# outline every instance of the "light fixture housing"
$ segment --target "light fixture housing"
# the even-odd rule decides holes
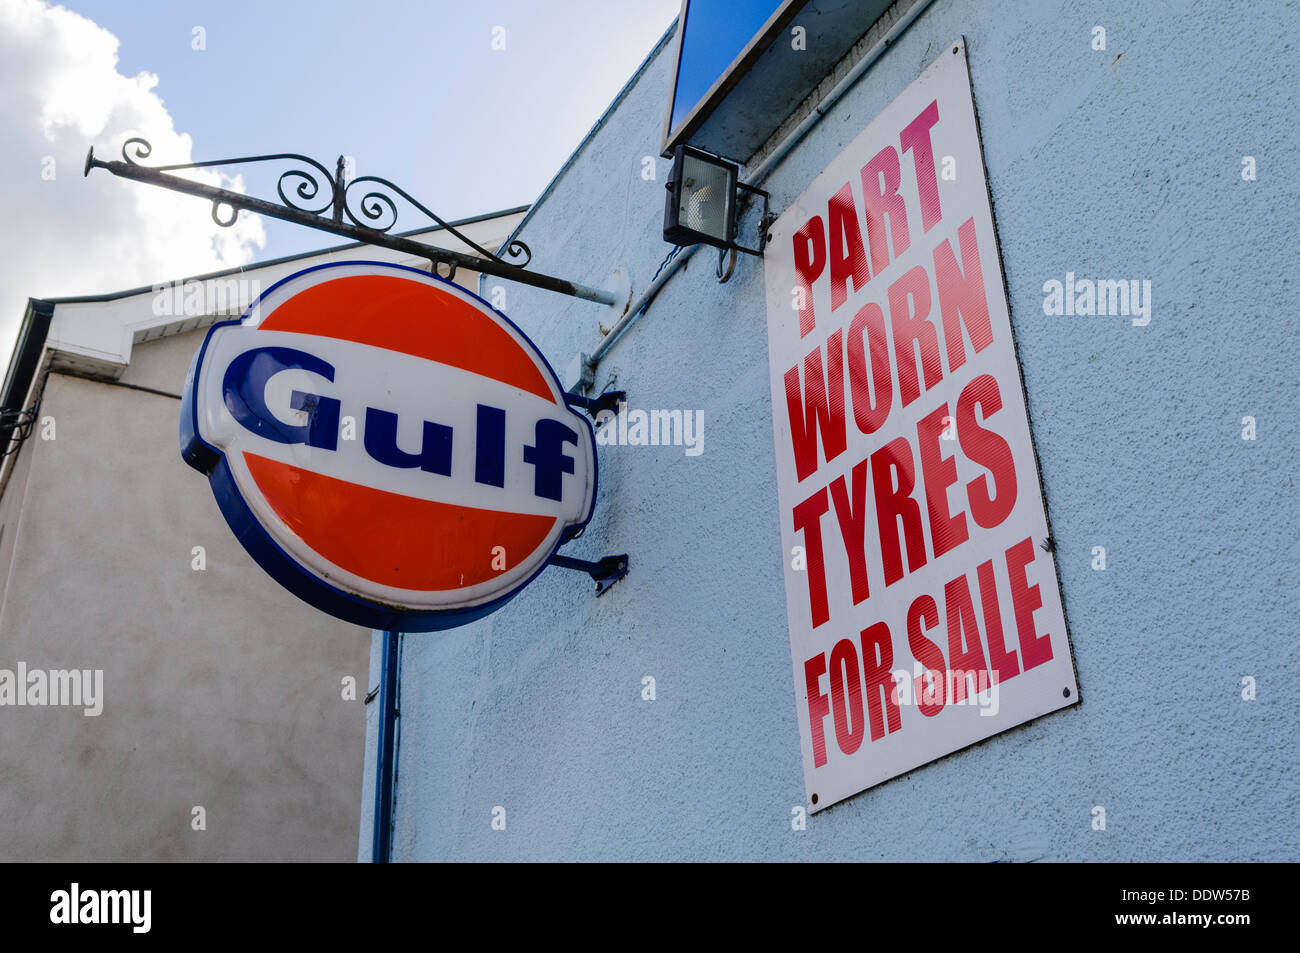
[[[673,150],[673,163],[668,182],[663,236],[665,241],[681,246],[707,244],[724,250],[741,251],[761,257],[765,244],[765,230],[768,225],[768,192],[739,182],[739,164],[683,143]],[[742,190],[763,197],[763,209],[758,249],[747,248],[736,243],[738,193]]]
[[[672,169],[666,187],[668,192],[665,211],[664,240],[677,245],[707,244],[724,249],[733,247],[736,225],[736,202],[739,167],[734,163],[690,146],[680,145],[674,151]]]

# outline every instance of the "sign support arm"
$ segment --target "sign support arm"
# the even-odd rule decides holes
[[[506,250],[508,256],[526,256],[521,264],[500,259],[458,232],[393,183],[369,175],[344,184],[341,160],[337,174],[332,176],[322,165],[304,156],[282,154],[155,167],[141,166],[127,155],[126,148],[136,142],[137,156],[148,156],[152,149],[145,140],[132,139],[123,146],[124,161],[96,159],[92,146],[87,155],[84,174],[101,167],[114,175],[212,201],[212,219],[224,228],[234,224],[240,209],[343,236],[359,242],[395,250],[429,260],[436,267],[440,263],[449,266],[449,279],[459,267],[604,305],[617,304],[617,294],[523,268],[532,255],[524,243],[512,240]],[[271,160],[293,160],[311,164],[315,172],[295,168],[282,174],[277,186],[283,205],[169,174],[171,170],[199,168]],[[387,234],[397,220],[396,201],[383,192],[371,191],[363,195],[358,206],[363,219],[393,218],[385,230],[361,226],[346,198],[351,187],[364,184],[369,188],[387,188],[430,217],[445,230],[483,253],[476,256],[430,245],[399,235]],[[322,209],[308,209],[295,204],[285,193],[286,183],[299,198],[310,202],[324,188],[330,196]],[[222,205],[233,210],[227,219],[218,215]],[[317,176],[325,180],[326,186],[319,185]]]

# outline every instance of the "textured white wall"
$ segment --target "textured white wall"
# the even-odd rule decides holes
[[[1297,403],[1294,304],[1297,91],[1292,67],[1300,14],[1296,4],[999,2],[985,5],[938,0],[765,182],[778,212],[950,42],[965,34],[1009,293],[1080,682],[1082,703],[917,770],[815,816],[804,832],[791,831],[790,811],[803,797],[780,561],[761,262],[743,256],[730,284],[716,284],[711,251],[695,255],[599,369],[596,386],[627,389],[633,407],[704,409],[705,452],[696,458],[670,447],[601,447],[600,504],[576,555],[630,552],[632,573],[598,601],[584,575],[553,569],[494,617],[453,632],[406,637],[394,855],[401,859],[1295,859],[1298,669],[1292,602],[1300,585],[1295,479]],[[621,265],[644,290],[668,248],[661,237],[665,160],[654,183],[641,180],[642,157],[657,154],[673,55],[663,48],[522,230],[538,269],[593,284]],[[510,285],[505,308],[561,369],[612,320],[596,306]],[[1042,284],[1065,275],[1151,279],[1155,314],[1145,329],[1124,318],[1044,317]],[[1241,156],[1257,157],[1259,181],[1241,180]],[[1091,830],[1090,810],[1100,804],[1109,814],[1106,832]],[[656,677],[658,701],[641,701],[641,676]],[[1257,416],[1259,440],[1241,440],[1240,420]],[[1258,700],[1241,700],[1242,676],[1258,678]],[[1107,51],[1090,49],[1092,27],[1108,29]],[[1107,547],[1108,571],[1090,569],[1095,545]],[[368,857],[370,800],[363,805],[362,857]],[[507,808],[507,830],[491,830],[496,805]]]
[[[281,589],[255,565],[228,528],[203,477],[181,461],[177,443],[179,400],[53,373],[46,386],[40,415],[55,418],[55,440],[31,437],[0,507],[0,572],[9,547],[14,559],[0,585],[0,668],[103,669],[103,713],[94,718],[70,708],[0,707],[0,858],[10,861],[259,860],[351,860],[356,842],[356,800],[361,792],[368,641],[366,630],[324,616]],[[178,394],[202,331],[137,345],[123,380]],[[206,831],[191,830],[192,807],[206,808]],[[357,679],[356,701],[342,699],[342,677]],[[206,571],[192,570],[193,546],[206,548]]]

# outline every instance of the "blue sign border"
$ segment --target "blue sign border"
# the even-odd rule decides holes
[[[567,528],[545,559],[531,575],[502,596],[481,605],[466,608],[442,610],[406,609],[369,600],[337,589],[297,561],[276,542],[249,507],[237,487],[224,453],[201,438],[198,427],[196,391],[199,371],[212,336],[219,328],[243,323],[257,304],[285,283],[313,272],[331,268],[363,266],[410,272],[450,286],[476,300],[520,335],[562,395],[561,406],[570,407],[563,397],[566,392],[548,360],[521,328],[477,294],[438,276],[405,265],[367,260],[328,262],[298,271],[274,283],[237,319],[212,324],[190,364],[182,397],[179,431],[181,457],[187,464],[208,476],[217,504],[239,542],[266,573],[303,601],[339,619],[375,629],[412,632],[439,631],[464,625],[489,615],[506,604],[537,578],[562,545],[583,531],[594,513],[599,486],[595,433],[590,421],[583,417],[591,447],[593,489],[591,506],[581,522]]]

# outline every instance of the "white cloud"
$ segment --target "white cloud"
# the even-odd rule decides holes
[[[119,159],[122,141],[138,135],[153,143],[153,162],[178,163],[192,161],[190,136],[176,131],[163,103],[153,91],[159,78],[146,72],[130,78],[117,72],[118,38],[88,19],[40,0],[0,0],[0,222],[0,376],[7,361],[28,297],[50,297],[111,292],[247,263],[266,240],[260,219],[244,212],[230,229],[217,227],[198,199],[115,178],[102,170],[82,178],[85,151],[93,143],[100,158]],[[206,183],[244,191],[241,180],[207,172],[186,174]]]

